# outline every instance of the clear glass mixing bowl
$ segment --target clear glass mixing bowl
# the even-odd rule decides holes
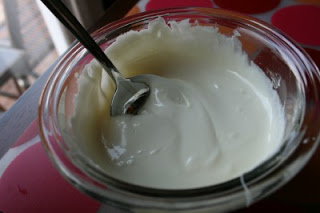
[[[226,212],[251,204],[267,196],[286,183],[301,170],[314,152],[319,141],[319,134],[320,120],[319,113],[320,106],[318,90],[319,86],[319,71],[313,62],[303,49],[284,34],[268,24],[254,18],[223,10],[199,8],[188,8],[184,9],[168,9],[145,13],[123,19],[107,25],[92,34],[96,41],[105,49],[120,35],[131,30],[139,30],[147,27],[148,23],[160,15],[167,21],[173,20],[178,21],[188,18],[191,22],[197,20],[198,24],[218,27],[220,32],[232,37],[235,29],[240,34],[239,38],[245,51],[249,56],[265,73],[272,80],[274,88],[278,93],[284,108],[287,120],[285,138],[281,147],[274,155],[251,171],[238,178],[216,185],[201,188],[181,190],[163,190],[137,186],[114,179],[101,170],[87,154],[77,145],[77,141],[68,142],[62,135],[63,131],[67,132],[72,139],[72,127],[69,122],[73,113],[73,98],[77,91],[77,82],[75,76],[79,74],[86,64],[93,60],[89,53],[77,42],[64,56],[54,70],[45,87],[40,101],[39,112],[39,121],[40,133],[43,144],[50,158],[60,172],[77,188],[103,203],[140,212],[148,212],[152,210],[159,212],[179,211],[184,212]],[[59,122],[65,124],[63,128],[59,126]]]

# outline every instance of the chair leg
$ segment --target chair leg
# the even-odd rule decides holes
[[[0,112],[2,112],[6,111],[6,110],[0,103]]]
[[[18,89],[19,95],[21,95],[23,94],[23,91],[18,82],[16,77],[14,76],[12,76],[12,78],[16,87],[17,91]]]
[[[29,88],[30,86],[30,81],[28,79],[28,75],[24,75],[19,78],[19,79],[23,81],[23,85],[21,86],[20,84],[20,88],[23,88],[25,90]]]
[[[0,91],[0,96],[8,97],[9,98],[13,99],[17,99],[20,97],[18,96],[4,91]]]
[[[11,92],[4,91],[0,91],[0,96],[3,96],[14,99],[18,99],[23,93],[24,92],[20,85],[19,84],[16,77],[10,72],[8,72],[7,75],[8,79],[12,78],[15,86],[18,91],[19,95],[12,94]]]

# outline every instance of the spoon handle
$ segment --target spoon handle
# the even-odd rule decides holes
[[[98,45],[78,21],[64,4],[59,0],[41,0],[43,3],[62,23],[86,48],[99,62],[116,84],[118,80],[123,79],[123,77],[106,55],[101,49]]]

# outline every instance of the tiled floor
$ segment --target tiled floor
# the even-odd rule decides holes
[[[9,35],[6,24],[3,5],[3,0],[0,0],[0,45],[4,46],[6,45],[10,45]],[[56,60],[58,56],[57,52],[54,49],[48,53],[34,68],[33,71],[38,74],[40,75]],[[18,94],[18,92],[15,87],[13,80],[9,80],[8,82],[1,87],[0,88],[1,91],[4,91],[16,94]],[[14,104],[16,100],[0,96],[0,105],[6,109],[7,110]],[[29,5],[30,13],[36,13],[34,12],[40,13],[37,11],[33,11],[38,8],[33,6]],[[32,51],[36,50],[41,44],[35,42],[35,44],[31,44],[29,45],[33,45]],[[34,77],[29,77],[30,82],[33,83],[36,79],[32,78]],[[32,0],[28,0],[30,4],[31,3],[35,4]],[[47,32],[44,32],[46,36],[47,36]],[[27,3],[24,0],[23,1],[23,3]],[[43,37],[43,34],[39,36]],[[40,27],[44,27],[42,26],[37,26]],[[25,29],[27,29],[26,26]]]

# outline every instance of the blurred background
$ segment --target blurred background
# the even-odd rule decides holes
[[[70,45],[74,39],[58,21],[52,15],[39,0],[0,0],[0,114],[9,109],[15,102],[20,95],[50,66]],[[85,1],[75,0],[65,0],[64,2],[84,26],[88,28],[102,16],[104,12],[114,1],[110,0]]]

